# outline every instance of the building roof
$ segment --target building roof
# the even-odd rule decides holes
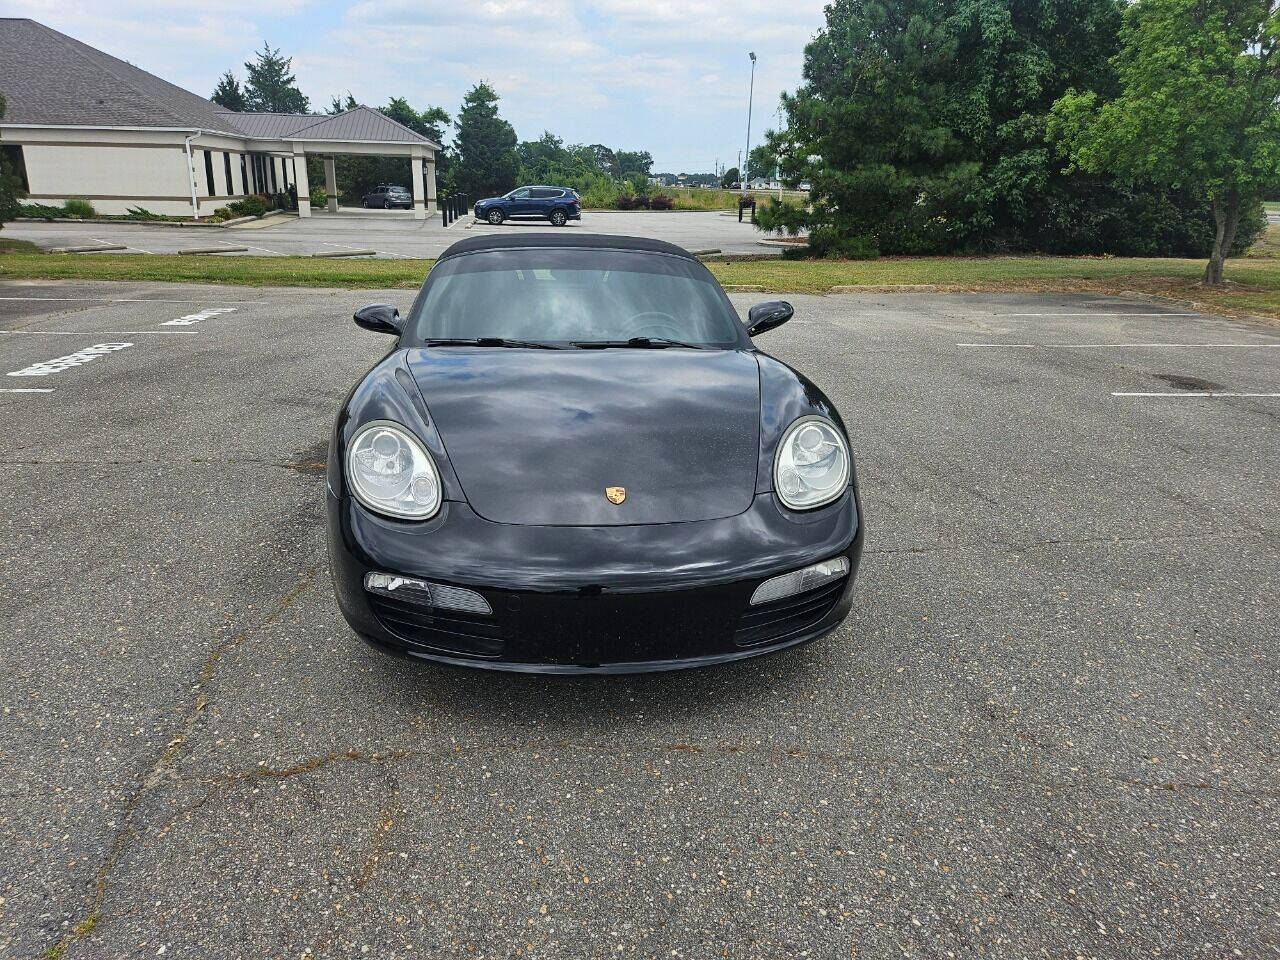
[[[364,106],[357,107],[339,114],[291,114],[223,112],[224,121],[251,137],[271,139],[292,138],[310,140],[329,140],[425,143],[438,149],[439,145],[377,111]]]
[[[181,128],[205,130],[258,139],[288,139],[297,137],[312,140],[419,143],[439,149],[440,145],[372,109],[362,106],[336,115],[318,114],[241,113],[230,111],[206,99],[28,18],[0,18],[0,90],[8,104],[3,123],[63,126]]]
[[[136,67],[28,18],[0,18],[0,91],[7,99],[6,124],[71,125],[101,127],[139,126],[146,127],[188,127],[227,131],[218,107],[207,100]]]
[[[220,117],[225,129],[236,130],[252,138],[274,139],[291,136],[299,130],[319,122],[321,115],[307,114],[255,113],[229,111],[219,106]]]
[[[455,242],[440,255],[441,260],[454,256],[492,250],[547,248],[606,249],[660,253],[690,259],[697,259],[689,251],[669,242],[654,239],[628,236],[593,234],[578,234],[574,232],[547,232],[476,236]]]

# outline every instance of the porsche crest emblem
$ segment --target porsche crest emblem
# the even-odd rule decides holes
[[[620,486],[609,486],[605,488],[606,498],[612,503],[616,505],[622,504],[626,498],[626,491],[624,487]]]

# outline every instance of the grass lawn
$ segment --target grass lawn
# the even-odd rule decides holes
[[[995,257],[986,258],[950,257],[884,258],[867,261],[792,261],[708,262],[708,266],[723,284],[758,287],[771,292],[823,293],[835,286],[881,288],[902,285],[931,285],[942,291],[1023,292],[1090,291],[1113,293],[1132,291],[1199,302],[1218,311],[1280,317],[1280,229],[1274,228],[1249,257],[1229,260],[1226,271],[1229,282],[1222,290],[1206,290],[1197,285],[1206,264],[1200,260],[1141,258]],[[24,242],[0,240],[0,279],[86,279],[168,283],[185,282],[349,288],[416,288],[430,267],[432,260],[315,259],[308,257],[179,256],[175,255],[97,254],[88,255],[32,253]]]
[[[0,237],[0,254],[17,253],[39,253],[40,248],[36,245],[28,241]]]

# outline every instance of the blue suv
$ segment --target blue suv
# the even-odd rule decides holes
[[[524,217],[545,219],[555,226],[564,226],[568,220],[581,220],[580,198],[576,191],[568,188],[548,186],[525,186],[516,189],[501,197],[482,199],[475,204],[474,212],[476,219],[495,225],[501,225],[506,219]]]

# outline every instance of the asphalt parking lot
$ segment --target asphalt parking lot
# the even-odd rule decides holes
[[[445,228],[439,215],[415,221],[410,212],[346,209],[336,215],[318,215],[308,219],[281,217],[222,228],[194,226],[168,226],[131,223],[24,222],[5,225],[5,236],[33,242],[45,248],[122,245],[128,249],[116,253],[161,254],[196,248],[225,248],[227,253],[241,252],[255,256],[337,254],[371,250],[379,258],[434,258],[455,241],[480,234],[506,234],[557,229],[540,220],[513,220],[497,228],[465,216]],[[559,230],[652,237],[673,242],[687,249],[762,256],[777,255],[779,249],[759,244],[764,237],[750,222],[739,223],[736,216],[714,211],[589,211]]]
[[[0,707],[0,957],[818,957],[1260,957],[1280,955],[1280,546],[1280,328],[1097,295],[861,295],[793,298],[798,317],[760,341],[822,386],[844,412],[863,485],[867,544],[852,614],[832,637],[773,657],[689,674],[580,679],[473,674],[387,659],[354,639],[334,606],[323,547],[321,463],[333,414],[352,384],[390,345],[349,322],[352,309],[374,298],[406,308],[414,294],[94,284],[0,284],[0,355],[5,373],[0,401],[3,489],[0,614],[6,626]],[[732,295],[740,310],[764,295]]]

